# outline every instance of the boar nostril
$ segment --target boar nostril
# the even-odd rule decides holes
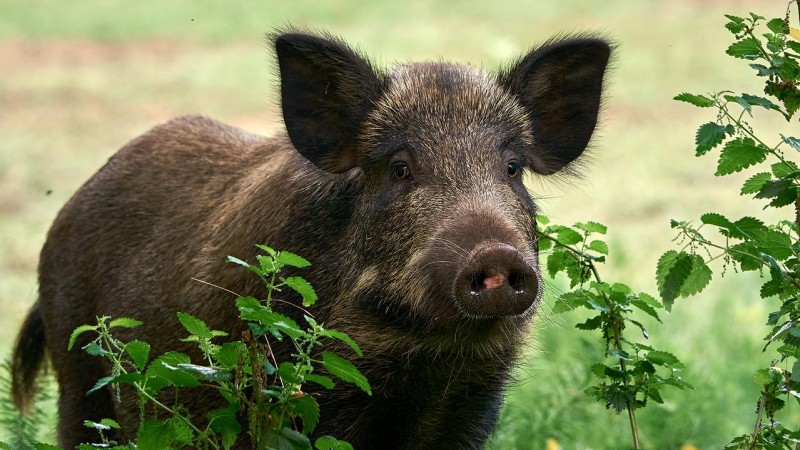
[[[513,270],[508,276],[508,283],[513,290],[517,293],[521,293],[525,291],[526,284],[528,275],[522,272],[517,270]]]
[[[537,285],[538,283],[534,267],[527,263],[521,253],[511,245],[498,243],[479,247],[461,269],[454,280],[455,301],[460,303],[469,313],[487,317],[514,315],[523,313],[537,300],[538,292]]]

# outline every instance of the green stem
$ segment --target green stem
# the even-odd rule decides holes
[[[584,264],[591,270],[593,278],[599,283],[603,282],[596,267],[591,260],[585,258],[584,253],[568,245],[566,245],[551,236],[539,233],[539,236],[551,240],[554,244],[566,249],[572,253]],[[623,353],[621,331],[619,325],[620,320],[619,314],[613,307],[609,297],[604,292],[600,292],[609,308],[609,312],[615,316],[612,320],[613,326],[613,334],[614,346],[620,355]],[[626,406],[635,450],[639,450],[641,448],[639,439],[638,428],[635,412],[635,406],[630,399],[626,399]],[[623,372],[623,383],[626,388],[630,385],[625,359],[618,358],[621,371]]]

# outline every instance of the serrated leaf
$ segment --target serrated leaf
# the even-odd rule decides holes
[[[788,31],[788,26],[783,19],[778,18],[774,18],[768,21],[766,25],[768,29],[770,29],[773,33],[780,34],[786,34]]]
[[[800,152],[800,139],[799,139],[792,137],[788,137],[781,135],[781,137],[785,143],[786,143],[796,150],[796,151]]]
[[[98,326],[86,325],[81,325],[74,330],[71,335],[68,344],[68,351],[72,349],[78,337],[82,334],[89,331],[96,331],[98,328]]]
[[[245,345],[239,341],[225,343],[218,347],[214,356],[214,358],[218,364],[225,368],[231,369],[237,366],[245,352]]]
[[[673,98],[674,100],[686,102],[698,107],[710,107],[714,106],[714,99],[701,95],[692,94],[688,93],[683,93],[678,95]]]
[[[132,318],[124,317],[120,317],[109,322],[108,327],[110,329],[119,327],[122,328],[134,328],[140,326],[143,322]]]
[[[786,192],[787,190],[792,188],[792,181],[785,179],[778,179],[776,180],[770,180],[764,183],[759,191],[755,196],[755,198],[774,198],[778,197]]]
[[[740,40],[729,46],[726,52],[729,55],[738,58],[753,60],[760,56],[760,47],[758,41],[752,37],[747,37]]]
[[[83,347],[83,349],[88,355],[95,356],[102,356],[110,353],[102,347],[98,342],[92,341]]]
[[[140,426],[137,435],[137,448],[144,450],[166,449],[171,447],[175,439],[175,432],[173,427],[168,420],[145,420]]]
[[[798,168],[797,164],[789,160],[784,161],[775,163],[771,165],[772,173],[778,178],[793,177],[797,177],[800,168]]]
[[[603,324],[602,316],[598,316],[600,315],[588,319],[582,323],[575,324],[575,327],[579,329],[584,331],[593,330],[600,328]]]
[[[88,391],[87,390],[86,396],[87,396],[97,391],[111,383],[114,379],[116,377],[112,376],[107,376],[99,379],[92,388]]]
[[[303,306],[307,307],[313,305],[317,300],[317,296],[313,288],[306,280],[301,277],[295,276],[284,279],[284,281],[290,288],[294,290],[302,296],[302,300]]]
[[[553,305],[552,313],[559,314],[581,307],[588,307],[588,303],[592,298],[591,294],[583,290],[577,290],[564,293],[559,297]]]
[[[167,385],[193,387],[197,387],[199,383],[194,375],[184,370],[179,369],[177,365],[184,364],[191,364],[191,360],[187,355],[174,351],[170,351],[158,357],[152,361],[146,372],[148,377],[157,377],[164,381],[160,384],[167,383]]]
[[[651,351],[646,355],[646,359],[653,364],[663,366],[677,368],[683,367],[683,365],[676,356],[670,353],[662,351]]]
[[[331,389],[335,386],[333,380],[329,377],[320,375],[312,374],[308,374],[305,376],[305,380],[319,384],[327,389]]]
[[[372,395],[372,391],[366,377],[350,362],[334,353],[327,351],[323,351],[323,365],[330,373],[341,380],[349,383],[353,383],[369,395]]]
[[[265,274],[263,270],[257,266],[248,263],[242,260],[232,256],[228,256],[227,259],[230,262],[242,266],[255,273],[262,278]]]
[[[639,299],[635,299],[631,301],[631,304],[635,306],[639,309],[651,316],[655,318],[658,322],[662,322],[655,308],[646,302]]]
[[[671,250],[664,253],[659,260],[657,264],[656,278],[659,291],[666,310],[670,312],[672,303],[680,296],[681,290],[684,283],[692,271],[692,260],[688,253]]]
[[[192,373],[206,379],[216,381],[225,381],[230,380],[231,376],[230,372],[210,367],[191,364],[183,363],[177,365],[176,368],[182,370]]]
[[[351,347],[358,356],[362,356],[361,350],[357,343],[352,339],[345,333],[336,330],[330,329],[325,329],[320,335],[336,339],[347,344],[347,345]]]
[[[588,249],[596,252],[607,255],[609,251],[608,246],[604,241],[597,240],[593,240],[587,247]]]
[[[326,436],[319,437],[315,442],[315,448],[318,450],[353,450],[352,445],[345,441],[339,440],[331,436]]]
[[[141,371],[146,366],[150,350],[150,345],[149,343],[137,340],[126,343],[124,349],[131,358],[136,368]]]
[[[590,221],[582,223],[577,223],[574,225],[576,229],[577,228],[587,232],[587,233],[591,233],[606,234],[607,232],[607,227],[601,223]]]
[[[569,227],[559,226],[557,227],[553,227],[556,231],[556,237],[559,242],[564,245],[571,245],[579,243],[583,240],[583,236],[579,233]]]
[[[743,185],[740,192],[741,195],[753,194],[759,192],[765,183],[771,180],[771,174],[766,172],[762,172],[754,175],[747,180]]]
[[[708,285],[712,278],[712,272],[701,256],[695,254],[690,256],[691,262],[691,271],[685,280],[680,290],[680,295],[683,297],[687,297],[699,293]]]
[[[222,436],[223,442],[223,447],[227,450],[232,447],[242,430],[240,424],[236,418],[236,409],[233,405],[229,407],[217,409],[212,411],[208,414],[209,421],[211,428]]]
[[[722,143],[728,134],[732,133],[732,127],[729,125],[726,126],[720,125],[714,122],[709,122],[700,126],[697,131],[695,139],[696,147],[696,155],[701,156]]]
[[[62,448],[51,444],[43,443],[35,443],[33,447],[36,450],[63,450]],[[13,450],[11,446],[0,441],[0,449],[7,450]]]
[[[727,229],[730,229],[734,227],[734,224],[728,219],[724,216],[718,213],[706,213],[701,216],[701,221],[703,224],[707,224],[716,226]]]
[[[286,251],[282,251],[277,254],[276,260],[278,263],[299,268],[303,268],[307,267],[311,265],[307,260],[293,253]]]
[[[192,315],[178,311],[177,316],[182,325],[193,335],[195,335],[202,339],[209,339],[213,337],[210,329],[204,321]]]
[[[768,154],[768,149],[755,143],[751,138],[738,138],[727,143],[721,152],[716,173],[714,175],[721,176],[737,172],[765,160]]]
[[[261,271],[265,274],[270,274],[279,270],[280,270],[274,258],[270,256],[264,255],[257,255],[256,259],[259,263]]]
[[[289,402],[291,412],[299,416],[303,422],[303,427],[302,432],[305,434],[309,434],[313,432],[318,422],[320,413],[317,401],[311,395],[302,395],[302,396],[294,398]]]
[[[774,103],[770,100],[766,98],[749,94],[744,93],[739,97],[742,99],[748,104],[754,106],[759,106],[768,110],[773,110],[780,111],[779,106]]]

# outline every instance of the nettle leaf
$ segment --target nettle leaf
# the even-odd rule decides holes
[[[742,99],[750,105],[755,106],[759,106],[768,110],[773,110],[780,111],[780,107],[774,103],[770,100],[766,98],[743,93],[740,97]]]
[[[674,100],[686,102],[698,107],[710,107],[714,106],[714,99],[701,95],[692,94],[688,93],[683,93],[678,95],[673,98]]]
[[[146,373],[148,377],[157,377],[161,379],[169,385],[192,387],[197,387],[199,383],[194,375],[184,370],[179,369],[178,365],[191,363],[189,356],[175,351],[171,351],[160,356],[153,361],[148,368]]]
[[[231,448],[235,442],[238,436],[242,432],[241,426],[236,417],[238,410],[235,406],[228,406],[230,407],[213,410],[208,415],[210,425],[213,430],[222,435],[223,442],[223,446],[226,450]]]
[[[581,307],[589,307],[589,301],[593,299],[593,295],[585,290],[577,290],[564,293],[556,301],[553,306],[552,312],[555,314],[559,314]]]
[[[697,131],[695,139],[696,147],[696,155],[701,156],[722,143],[728,134],[732,134],[734,130],[731,125],[720,125],[714,122],[709,122],[700,126]]]
[[[729,46],[726,52],[729,55],[737,58],[748,59],[752,60],[758,58],[760,55],[760,46],[756,38],[751,37],[747,37],[740,40]]]
[[[331,389],[335,386],[333,380],[329,377],[320,375],[312,374],[305,375],[305,380],[319,384],[327,389]]]
[[[691,272],[684,282],[680,292],[681,297],[687,297],[699,293],[708,285],[712,278],[712,272],[700,255],[690,255],[692,265]]]
[[[176,436],[174,428],[169,420],[145,420],[140,426],[137,435],[137,448],[144,449],[169,449],[175,440]]]
[[[244,267],[261,277],[265,276],[265,272],[259,267],[248,263],[242,260],[232,256],[227,257],[228,262],[230,262]]]
[[[775,163],[771,166],[772,172],[776,177],[781,178],[796,178],[800,172],[800,168],[792,161],[787,160]]]
[[[215,368],[191,364],[177,364],[177,368],[194,374],[206,379],[214,381],[225,381],[230,380],[231,376],[229,372]]]
[[[333,375],[343,381],[354,384],[360,388],[369,395],[373,395],[371,389],[366,377],[351,363],[345,359],[334,353],[329,351],[324,351],[322,355],[323,359],[323,366]]]
[[[573,245],[583,241],[583,236],[576,231],[568,227],[562,226],[555,226],[551,228],[556,232],[556,238],[561,244],[566,245]]]
[[[757,144],[750,138],[738,138],[728,142],[724,147],[719,158],[717,170],[715,175],[720,176],[726,175],[738,172],[755,164],[762,162],[766,159],[769,150],[765,147]]]
[[[114,376],[107,376],[99,379],[92,388],[88,391],[87,390],[86,396],[87,396],[97,391],[111,383],[112,383],[115,378]]]
[[[75,343],[78,337],[82,334],[89,331],[97,331],[99,326],[85,325],[81,325],[74,330],[71,335],[69,340],[67,350],[71,350]]]
[[[302,257],[290,252],[286,251],[282,251],[277,254],[276,260],[278,263],[299,268],[303,268],[307,267],[311,265],[311,263]]]
[[[318,422],[320,414],[319,406],[315,398],[309,395],[302,395],[291,400],[289,404],[291,412],[295,414],[301,418],[303,422],[303,434],[309,434],[313,432]]]
[[[587,232],[587,233],[591,233],[606,234],[607,232],[607,227],[601,223],[590,221],[583,223],[577,223],[574,225],[576,229],[577,228]]]
[[[676,356],[670,353],[662,351],[650,351],[645,358],[653,364],[663,366],[677,368],[682,368],[683,365]]]
[[[211,339],[213,336],[211,331],[205,322],[192,315],[178,311],[177,316],[182,325],[193,335],[195,335],[202,339]]]
[[[362,352],[359,347],[357,343],[345,333],[335,330],[331,329],[327,329],[320,333],[320,335],[328,337],[333,338],[345,343],[353,349],[358,356],[362,356]]]
[[[785,143],[786,143],[796,150],[796,151],[800,152],[800,139],[792,137],[788,137],[781,135],[781,137]]]
[[[276,260],[271,256],[261,255],[257,255],[256,258],[260,266],[260,270],[265,274],[270,274],[276,272],[280,270],[280,265],[276,264]]]
[[[236,367],[236,366],[245,353],[245,345],[240,341],[226,342],[216,349],[216,352],[213,357],[220,366],[230,369]]]
[[[669,311],[674,300],[679,297],[687,297],[700,292],[707,286],[712,277],[712,273],[703,259],[699,255],[671,250],[662,255],[657,265],[657,282],[660,294],[664,303],[664,307]]]
[[[341,441],[331,436],[326,436],[319,437],[315,442],[315,448],[318,450],[353,450],[352,445],[345,441]]]
[[[728,219],[724,216],[718,213],[706,213],[701,216],[701,222],[704,224],[714,225],[729,230],[736,226]]]
[[[586,331],[593,330],[600,328],[603,324],[603,316],[599,315],[592,318],[590,318],[583,322],[575,325],[576,328]]]
[[[150,350],[150,345],[149,343],[137,340],[126,343],[124,349],[131,358],[138,370],[143,370],[146,365]]]
[[[766,24],[767,28],[771,30],[773,33],[780,34],[785,34],[788,32],[787,25],[784,19],[777,18],[773,18]]]
[[[124,328],[134,328],[140,326],[143,322],[132,318],[124,317],[120,317],[109,322],[108,327],[110,329],[119,327]]]
[[[293,276],[284,279],[283,281],[292,289],[299,293],[302,297],[303,306],[307,307],[312,305],[316,302],[318,298],[312,286],[304,278],[297,276]]]
[[[762,172],[754,175],[747,180],[743,185],[740,192],[741,195],[754,194],[760,191],[764,185],[766,183],[771,180],[771,174],[766,172]]]
[[[635,306],[642,311],[655,318],[658,322],[662,322],[656,310],[652,305],[647,302],[637,298],[631,301],[631,304]]]
[[[594,240],[587,245],[587,249],[603,254],[608,255],[609,250],[606,242],[599,240]]]
[[[667,312],[671,310],[671,306],[674,301],[680,294],[683,284],[689,276],[692,270],[692,261],[688,253],[669,250],[662,255],[657,264],[656,278],[658,289]]]

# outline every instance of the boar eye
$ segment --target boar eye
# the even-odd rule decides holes
[[[407,164],[403,163],[396,163],[391,166],[392,175],[395,179],[400,180],[406,179],[410,177],[410,170]]]
[[[519,162],[515,160],[511,160],[510,162],[509,160],[507,167],[507,171],[508,177],[513,178],[518,176],[520,172],[520,166]]]

